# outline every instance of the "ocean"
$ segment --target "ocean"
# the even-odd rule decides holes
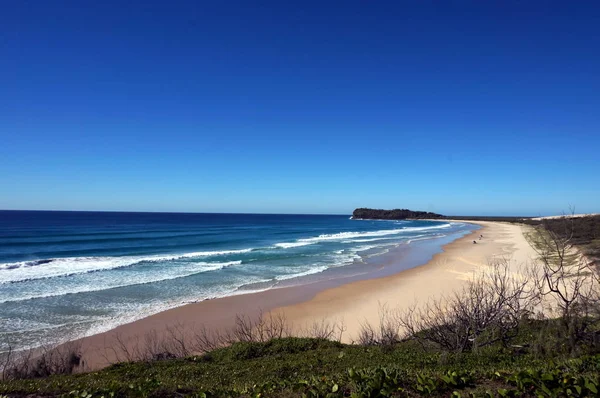
[[[337,275],[344,275],[344,270],[367,268],[378,257],[398,247],[409,247],[423,241],[430,241],[436,248],[474,229],[471,225],[441,221],[395,221],[353,220],[347,215],[298,215],[84,212],[38,211],[0,211],[0,352],[10,346],[19,349],[105,331],[118,325],[190,302],[296,284],[309,283],[331,274],[325,271],[338,270]]]

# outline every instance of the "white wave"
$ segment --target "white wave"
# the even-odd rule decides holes
[[[248,253],[253,251],[255,249],[250,248],[250,249],[229,250],[219,251],[213,251],[197,252],[187,253],[180,255],[174,255],[172,258],[168,257],[165,258],[172,259],[186,258],[201,257],[218,256],[222,255],[239,254]]]
[[[0,275],[0,283],[7,283],[49,278],[61,276],[65,276],[104,270],[126,267],[143,261],[143,259],[138,257],[73,257],[71,258],[60,258],[52,259],[48,262],[37,266],[31,266],[29,262],[6,264]]]
[[[386,245],[364,245],[356,247],[350,249],[351,252],[356,253],[370,250],[378,248],[382,248],[386,246],[392,245],[393,244],[390,244]]]
[[[201,295],[196,294],[185,298],[156,298],[149,301],[139,302],[114,302],[103,307],[103,310],[108,310],[112,315],[99,317],[91,316],[86,316],[82,322],[69,322],[69,326],[70,333],[66,335],[57,335],[57,333],[52,333],[44,339],[44,344],[59,344],[67,342],[74,334],[73,325],[78,323],[89,325],[77,331],[77,338],[99,334],[113,329],[121,325],[130,323],[166,310],[178,307],[192,302],[196,302],[211,298],[219,298],[239,294],[230,288],[217,288],[204,291]],[[25,350],[42,346],[39,339],[31,340],[28,342],[21,343],[18,348],[20,350]],[[42,328],[38,328],[34,331],[40,331]],[[21,330],[15,330],[15,332],[21,333]],[[2,354],[2,348],[0,345],[0,354]],[[255,290],[258,291],[267,289]]]
[[[278,243],[274,244],[274,247],[286,249],[287,248],[291,248],[304,246],[312,244],[311,242],[287,242],[282,243]]]
[[[280,248],[290,248],[304,246],[318,243],[328,241],[349,240],[343,243],[357,242],[366,242],[369,240],[352,240],[356,238],[364,238],[379,237],[374,240],[387,239],[383,237],[401,234],[409,232],[423,231],[435,229],[442,229],[449,228],[452,224],[446,223],[447,224],[423,227],[407,227],[396,229],[381,230],[364,232],[342,232],[334,234],[323,234],[316,237],[298,239],[293,242],[278,243],[273,246]]]
[[[329,268],[328,266],[320,266],[318,267],[312,268],[305,271],[300,272],[286,275],[282,275],[275,277],[276,280],[281,281],[310,275],[323,272]]]
[[[83,336],[89,336],[108,331],[113,329],[120,325],[126,324],[164,311],[191,303],[202,301],[206,299],[215,299],[225,297],[259,292],[267,290],[271,287],[245,290],[239,290],[239,287],[249,284],[271,281],[272,279],[267,280],[263,279],[250,277],[243,280],[233,286],[220,286],[197,292],[190,296],[172,298],[172,299],[157,298],[148,302],[131,304],[119,302],[114,303],[110,310],[118,314],[95,324],[84,332]]]
[[[336,267],[346,265],[353,263],[362,259],[362,257],[356,253],[359,251],[349,251],[351,252],[344,253],[340,253],[336,252],[336,254],[333,258],[334,263],[331,267]]]
[[[299,239],[298,242],[319,242],[333,240],[338,240],[369,237],[378,237],[402,234],[408,232],[422,231],[434,229],[442,229],[450,227],[450,224],[443,224],[438,226],[422,227],[408,227],[397,229],[382,230],[365,232],[344,232],[333,234],[326,234],[318,236],[319,237]]]
[[[115,269],[132,266],[140,263],[173,261],[201,257],[209,257],[236,254],[250,253],[253,249],[242,249],[240,250],[208,251],[166,255],[110,257],[76,257],[58,258],[10,263],[0,264],[0,283],[10,283],[23,281],[75,275],[85,273]]]
[[[409,244],[416,241],[427,240],[444,237],[447,235],[441,234],[436,234],[434,235],[428,236],[420,235],[416,237],[410,239],[405,243]]]
[[[422,231],[436,229],[445,229],[450,227],[454,224],[452,223],[448,223],[440,225],[427,227],[405,227],[404,230],[407,231]]]
[[[236,261],[210,263],[204,262],[189,263],[185,266],[177,267],[167,267],[159,269],[154,272],[138,273],[131,272],[129,275],[116,278],[101,274],[94,276],[92,281],[81,281],[80,283],[62,284],[57,287],[53,286],[50,290],[45,286],[34,286],[29,289],[23,289],[16,292],[8,292],[8,296],[0,295],[0,303],[19,301],[41,298],[55,297],[69,294],[84,293],[107,290],[122,287],[154,283],[186,277],[200,273],[218,270],[230,266],[243,264],[241,260]]]
[[[392,239],[392,237],[380,237],[378,238],[357,239],[354,239],[342,241],[341,243],[363,243],[377,241]]]

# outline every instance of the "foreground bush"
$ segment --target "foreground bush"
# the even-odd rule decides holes
[[[475,353],[447,353],[437,350],[425,350],[413,341],[406,341],[387,346],[366,346],[348,345],[321,339],[295,338],[282,338],[260,343],[243,342],[202,355],[178,359],[117,364],[98,372],[75,375],[60,375],[43,378],[0,382],[0,393],[12,397],[32,396],[111,397],[155,397],[178,396],[202,397],[221,396],[341,397],[412,396],[597,396],[600,370],[600,355],[588,355],[573,359],[559,355],[539,359],[532,348],[525,348],[518,352],[500,346],[483,349]],[[548,320],[522,326],[522,334],[516,339],[524,339],[536,333]]]

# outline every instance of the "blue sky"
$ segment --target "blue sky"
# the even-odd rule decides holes
[[[4,1],[0,15],[0,209],[30,209],[306,213],[349,213],[356,207],[407,208],[453,214],[510,215],[553,215],[574,206],[577,212],[600,212],[600,3],[592,1],[330,2],[249,2],[152,1],[128,2]]]

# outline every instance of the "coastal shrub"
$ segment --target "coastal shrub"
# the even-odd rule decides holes
[[[199,327],[178,323],[170,326],[162,333],[153,330],[141,335],[126,337],[118,333],[113,334],[112,338],[114,343],[105,350],[104,359],[109,363],[161,360],[186,357],[209,352],[240,342],[266,342],[271,340],[284,338],[291,335],[291,328],[283,314],[264,313],[260,312],[254,317],[246,315],[236,315],[235,324],[231,329],[225,330],[210,329],[203,325]]]
[[[537,253],[538,257],[531,271],[532,278],[536,284],[537,293],[540,297],[550,317],[556,317],[559,321],[558,328],[549,330],[547,335],[551,337],[550,341],[554,340],[559,343],[550,349],[561,349],[573,352],[584,347],[593,349],[600,344],[600,269],[589,261],[574,245],[576,231],[574,218],[565,218],[552,221],[552,228],[543,225],[536,228],[526,235],[531,245]]]
[[[351,369],[348,370],[348,375],[352,383],[353,396],[362,397],[387,397],[405,392],[404,386],[409,377],[408,373],[395,369],[390,369],[382,367],[378,367],[373,369],[365,369],[361,370]]]
[[[600,355],[567,359],[557,353],[554,357],[539,362],[530,354],[514,357],[510,351],[501,348],[447,355],[443,364],[439,363],[440,352],[424,352],[414,341],[402,341],[391,347],[347,345],[319,340],[289,338],[265,343],[238,343],[247,347],[254,346],[256,351],[248,358],[240,358],[235,345],[215,351],[210,362],[194,356],[184,359],[119,364],[94,373],[0,382],[0,393],[12,396],[135,397],[185,396],[190,397],[266,396],[279,397],[306,396],[318,397],[367,396],[462,396],[596,396]],[[529,326],[535,329],[545,321],[540,321]]]
[[[284,314],[280,313],[275,314],[270,312],[265,315],[261,310],[256,317],[252,318],[246,315],[236,315],[235,326],[231,332],[229,332],[228,337],[232,342],[264,342],[273,339],[287,337],[291,336],[291,328],[286,319]]]
[[[396,323],[406,332],[406,337],[420,341],[423,345],[432,344],[445,350],[459,352],[476,350],[497,343],[508,346],[509,342],[517,336],[522,319],[529,313],[535,299],[529,278],[516,277],[510,270],[509,260],[501,260],[491,264],[489,268],[474,276],[463,289],[448,297],[443,297],[431,300],[422,307],[413,306],[396,315]]]
[[[309,325],[300,332],[299,336],[302,336],[320,339],[334,340],[340,342],[347,329],[343,319],[339,320],[338,319],[330,320],[324,318]]]
[[[386,347],[391,346],[400,341],[400,324],[397,319],[396,314],[388,305],[379,303],[379,321],[376,327],[367,322],[362,323],[359,333],[357,343],[361,345],[368,346],[377,345]]]
[[[599,390],[598,379],[593,377],[578,376],[574,376],[557,369],[546,371],[538,369],[535,370],[527,369],[505,377],[506,382],[516,387],[517,391],[524,393],[529,393],[536,392],[540,395],[553,396],[598,396]]]
[[[191,340],[190,346],[190,350],[197,353],[204,353],[239,342],[265,342],[274,339],[279,339],[292,336],[292,330],[284,314],[268,312],[266,315],[261,310],[254,318],[247,315],[241,314],[236,315],[234,328],[225,331],[210,329],[203,325],[198,328],[193,328],[192,336],[187,340]],[[180,358],[188,355],[179,355]],[[187,339],[182,339],[184,343]]]
[[[44,346],[34,349],[27,350],[19,352],[14,352],[9,348],[2,361],[2,371],[1,375],[3,380],[33,378],[47,377],[47,376],[63,374],[71,374],[82,369],[83,367],[81,352],[81,343],[77,341],[73,341],[59,346]]]
[[[233,344],[229,347],[213,351],[203,355],[199,358],[204,361],[229,360],[227,361],[239,360],[243,360],[266,357],[281,356],[285,354],[293,354],[330,348],[340,348],[345,347],[341,343],[324,339],[304,338],[299,338],[287,337],[289,338],[274,339],[264,342],[238,342]]]

